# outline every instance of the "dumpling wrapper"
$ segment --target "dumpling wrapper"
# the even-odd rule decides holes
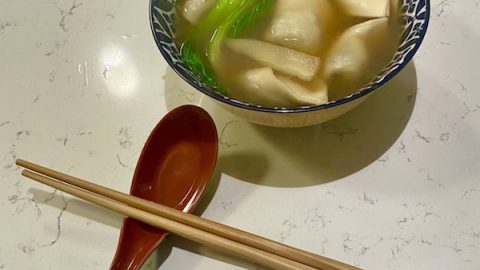
[[[375,57],[381,57],[381,52],[386,50],[382,46],[389,44],[388,40],[390,36],[388,18],[382,18],[374,19],[352,26],[340,35],[339,39],[335,42],[324,63],[323,75],[326,79],[329,85],[341,88],[346,92],[341,95],[348,95],[351,88],[358,87],[360,83],[367,83],[371,78],[367,77],[373,72],[377,72],[378,65],[377,61],[371,60]]]
[[[284,47],[261,41],[250,39],[226,39],[224,42],[227,47],[234,52],[242,54],[254,60],[279,72],[296,77],[305,81],[311,81],[317,72],[320,66],[320,61],[319,57],[313,56]]]
[[[358,74],[362,72],[365,65],[368,61],[369,54],[367,49],[363,41],[355,38],[350,40],[348,42],[340,43],[335,47],[330,55],[326,60],[324,64],[325,65],[324,72],[327,78],[333,76],[338,75],[342,75],[346,79],[353,78],[357,77]]]
[[[327,58],[324,62],[324,74],[328,77],[337,74],[341,74],[347,77],[355,77],[361,74],[368,65],[369,61],[369,56],[374,50],[375,45],[381,45],[389,36],[389,31],[388,18],[380,18],[371,20],[352,26],[343,33],[340,36],[333,46]]]
[[[252,69],[247,71],[240,76],[238,84],[240,85],[241,92],[236,94],[241,100],[245,100],[254,104],[272,107],[288,107],[308,105],[315,105],[328,102],[328,96],[327,85],[322,81],[316,81],[311,84],[312,88],[311,90],[289,78],[285,76],[275,74],[271,68],[267,67]]]
[[[184,18],[192,24],[196,24],[202,15],[211,8],[212,8],[216,1],[214,0],[186,0],[182,10],[182,15],[183,13]]]
[[[390,0],[335,0],[337,4],[341,6],[347,13],[353,16],[360,17],[369,18],[373,18],[388,17],[390,9]]]
[[[326,42],[322,42],[326,37],[331,23],[333,22],[332,17],[333,12],[331,4],[328,0],[277,0],[276,5],[271,23],[268,27],[264,35],[265,40],[278,45],[284,46],[310,54],[314,54],[321,49],[321,46]]]

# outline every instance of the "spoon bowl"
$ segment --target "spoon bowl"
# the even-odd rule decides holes
[[[218,138],[215,125],[209,114],[201,108],[193,105],[184,105],[169,112],[156,126],[147,140],[142,151],[136,167],[131,186],[130,194],[187,212],[192,212],[200,199],[209,181],[215,167],[218,148]],[[150,255],[169,233],[128,217],[124,221],[121,230],[116,252],[111,265],[110,269],[127,269],[132,270],[139,269]]]

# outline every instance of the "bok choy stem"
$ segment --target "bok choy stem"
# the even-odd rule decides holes
[[[237,37],[248,28],[253,25],[267,12],[274,6],[275,0],[218,0],[214,7],[190,32],[190,39],[182,45],[181,54],[183,60],[185,64],[206,86],[210,87],[223,94],[226,94],[226,90],[217,80],[213,70],[218,63],[222,42],[225,38],[232,37]],[[199,42],[206,37],[210,39],[210,43],[203,48],[199,48]],[[208,57],[206,62],[204,56]]]

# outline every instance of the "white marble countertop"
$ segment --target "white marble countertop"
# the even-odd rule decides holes
[[[183,103],[197,103],[208,109],[218,125],[221,143],[217,169],[207,194],[197,213],[205,217],[368,269],[480,269],[480,92],[475,90],[478,73],[480,34],[480,1],[432,0],[432,19],[426,40],[412,63],[396,79],[348,115],[319,126],[294,130],[285,130],[254,126],[233,117],[201,97],[169,71],[153,41],[148,22],[148,1],[52,0],[26,1],[0,0],[0,220],[0,269],[107,269],[115,249],[122,217],[21,177],[13,159],[19,157],[127,192],[135,165],[146,137],[168,108]],[[146,265],[146,269],[260,269],[251,263],[232,258],[175,236],[170,236]]]

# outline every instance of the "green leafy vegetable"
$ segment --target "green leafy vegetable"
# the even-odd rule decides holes
[[[208,87],[210,87],[223,94],[226,94],[226,89],[222,86],[220,84],[216,78],[212,67],[205,57],[208,45],[204,45],[204,48],[200,48],[199,44],[201,40],[209,40],[221,23],[242,4],[247,0],[218,0],[215,5],[209,13],[199,21],[197,25],[193,26],[188,36],[191,38],[182,45],[180,53],[185,65]]]
[[[220,52],[222,41],[227,35],[231,29],[231,28],[238,18],[244,14],[246,7],[248,3],[246,2],[252,2],[252,0],[244,0],[236,10],[216,29],[210,43],[208,47],[208,56],[209,60],[212,65],[217,65],[218,56]]]
[[[274,5],[275,0],[260,0],[247,12],[240,16],[237,20],[233,25],[231,30],[228,37],[238,37],[240,34],[253,25],[262,17],[271,10]]]
[[[273,7],[275,0],[218,0],[214,8],[205,17],[201,19],[197,25],[193,27],[189,35],[190,39],[182,45],[181,54],[184,62],[191,71],[200,78],[205,85],[225,94],[227,91],[216,79],[212,68],[217,65],[222,42],[226,37],[236,37],[257,21],[261,17]],[[209,44],[203,48],[200,48],[199,43],[206,39],[210,40]],[[207,56],[209,61],[204,61],[203,55]]]
[[[218,59],[222,42],[226,37],[236,37],[253,23],[257,21],[259,17],[269,10],[270,7],[273,7],[274,0],[244,0],[242,3],[233,14],[226,19],[218,28],[211,40],[208,50],[208,56],[212,65],[215,65]]]
[[[181,56],[186,66],[207,86],[210,87],[223,94],[226,94],[225,88],[221,86],[215,78],[215,75],[211,67],[208,63],[204,63],[204,61],[201,56],[195,50],[190,42],[187,42],[182,45],[181,50]]]
[[[216,30],[221,23],[232,14],[236,11],[235,10],[247,0],[218,0],[213,8],[209,12],[206,16],[201,19],[200,20],[197,25],[193,27],[190,33],[191,39],[194,40],[206,35],[210,36],[213,35]]]

